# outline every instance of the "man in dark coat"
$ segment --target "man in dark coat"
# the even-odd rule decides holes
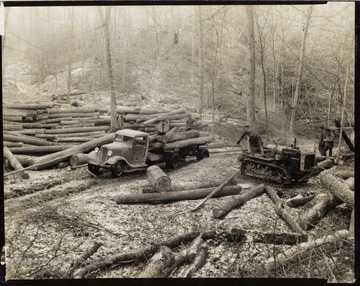
[[[263,147],[263,143],[260,134],[256,131],[252,129],[251,130],[249,125],[245,126],[245,129],[240,136],[240,138],[237,143],[239,145],[242,139],[246,136],[248,136],[250,153],[251,153],[253,156],[255,152],[260,152],[261,155],[264,155]]]
[[[326,156],[327,151],[329,151],[329,155],[331,158],[332,154],[332,150],[334,145],[334,141],[335,137],[332,131],[328,128],[326,130],[324,141],[324,146],[322,150],[322,155],[325,156]]]

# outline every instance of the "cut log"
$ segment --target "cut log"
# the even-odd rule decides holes
[[[190,267],[189,267],[182,272],[179,276],[182,277],[190,278],[205,264],[208,251],[208,246],[206,245],[202,245],[199,251],[197,252],[193,262]]]
[[[177,148],[188,147],[186,146],[197,145],[206,145],[206,144],[211,142],[213,138],[209,137],[199,137],[197,138],[193,138],[180,141],[177,141],[172,143],[168,143],[164,144],[164,150],[173,150]]]
[[[105,131],[87,131],[89,132],[71,133],[65,133],[52,135],[50,134],[44,134],[47,136],[56,136],[56,138],[67,137],[83,137],[100,136],[104,136],[106,134]]]
[[[3,145],[7,147],[22,147],[24,144],[21,142],[17,142],[3,141]]]
[[[34,167],[39,170],[51,166],[68,159],[75,154],[87,152],[93,150],[94,148],[114,141],[115,137],[115,133],[111,133],[99,138],[94,139],[88,142],[78,145],[72,147],[57,153],[52,154],[45,156],[40,157],[33,161],[33,165],[37,167]]]
[[[274,203],[276,212],[295,232],[299,233],[303,233],[302,229],[299,225],[286,211],[283,206],[283,202],[284,203],[272,188],[266,185],[265,189],[268,195]]]
[[[167,113],[157,113],[155,114],[151,114],[147,115],[141,114],[129,114],[125,115],[125,121],[133,121],[140,122],[152,119],[163,115]]]
[[[92,117],[97,117],[99,116],[99,112],[87,113],[75,112],[77,113],[66,113],[52,114],[48,114],[47,116],[47,119],[53,119],[65,117],[77,118]],[[42,119],[46,119],[46,118],[42,118]]]
[[[12,153],[9,149],[8,147],[4,146],[3,148],[3,152],[4,158],[6,158],[10,163],[12,167],[16,170],[20,171],[24,169],[24,168],[18,160]],[[21,177],[24,179],[29,179],[29,174],[25,172],[21,172]]]
[[[146,260],[158,251],[161,245],[166,246],[172,248],[176,247],[181,244],[194,239],[201,234],[202,239],[207,239],[214,238],[217,232],[213,231],[209,231],[201,233],[197,231],[177,235],[168,239],[164,240],[157,244],[152,244],[137,251],[129,253],[121,254],[116,255],[108,258],[104,261],[96,262],[74,272],[74,278],[84,278],[88,275],[95,271],[100,271],[111,267],[122,262],[126,262],[131,261],[137,262]]]
[[[106,131],[110,128],[107,126],[99,126],[95,127],[87,127],[71,128],[55,129],[49,130],[45,130],[45,134],[56,134],[75,133],[89,132],[96,131]]]
[[[327,194],[323,193],[318,195],[311,201],[304,206],[308,208],[304,214],[299,217],[297,221],[298,225],[304,230],[307,230],[314,226],[325,216],[328,211],[340,203],[333,200],[333,194]]]
[[[68,149],[69,149],[69,145],[56,145],[52,146],[33,146],[13,147],[9,148],[12,153],[17,154],[26,154],[39,155],[50,154],[56,152],[62,151]]]
[[[165,134],[169,129],[169,125],[167,123],[163,122],[159,122],[159,123],[155,125],[155,128],[158,134]]]
[[[17,134],[22,135],[31,135],[33,136],[37,134],[44,134],[44,129],[24,129],[22,130],[16,131]]]
[[[223,148],[224,147],[224,143],[220,142],[214,142],[207,145],[208,150],[209,149]]]
[[[135,107],[119,106],[119,104],[116,108],[116,112],[119,114],[138,114],[140,111],[140,107]]]
[[[342,182],[334,176],[331,174],[322,173],[320,176],[320,180],[322,184],[325,188],[327,190],[333,194],[342,201],[346,203],[349,207],[353,208],[354,206],[354,192],[349,189],[347,184]]]
[[[228,239],[238,242],[238,237],[250,236],[252,237],[252,241],[257,243],[261,243],[281,245],[293,245],[308,241],[308,237],[306,234],[292,233],[277,233],[271,232],[267,233],[256,231],[250,231],[237,228],[231,228],[230,233],[226,235]]]
[[[237,197],[229,199],[222,203],[221,207],[215,208],[213,209],[212,214],[214,218],[222,218],[233,209],[237,207],[241,206],[251,199],[262,194],[265,190],[265,186],[262,184],[249,191]]]
[[[171,110],[161,108],[157,109],[150,108],[146,107],[141,107],[140,111],[139,109],[139,114],[146,115],[151,115],[161,113],[169,113],[170,111]]]
[[[73,114],[82,113],[94,113],[99,112],[99,109],[97,108],[81,107],[77,107],[79,108],[53,108],[48,110],[48,113],[51,114]]]
[[[335,175],[340,177],[345,180],[351,177],[354,177],[355,173],[354,175],[354,171],[353,169],[351,170],[347,170],[337,171],[335,174]]]
[[[351,215],[349,229],[349,238],[352,240],[356,239],[355,238],[355,208],[353,208]]]
[[[3,126],[3,130],[12,131],[18,131],[23,129],[23,126],[20,124],[12,124],[8,121],[5,123],[4,121]]]
[[[193,130],[189,130],[191,131],[177,132],[173,132],[169,134],[168,133],[164,135],[161,139],[162,142],[165,143],[169,143],[177,141],[184,140],[188,139],[195,138],[199,137],[200,133],[199,131]]]
[[[156,165],[154,165],[149,167],[146,171],[148,180],[155,190],[159,192],[166,192],[170,190],[171,190],[171,180],[161,168]]]
[[[9,103],[4,103],[4,107],[8,108],[9,109],[14,109],[31,110],[46,109],[51,108],[55,105],[54,104],[50,102],[48,103],[39,104],[31,103],[27,103],[21,102],[23,103],[18,102],[20,103],[13,103],[15,104]]]
[[[46,141],[46,140],[29,136],[23,135],[14,135],[6,133],[3,133],[3,140],[13,142],[20,142],[33,145],[42,146],[49,146],[54,145],[54,143]]]
[[[186,110],[184,108],[180,108],[180,109],[175,110],[165,114],[152,119],[148,120],[143,123],[145,126],[148,125],[153,124],[160,121],[165,120],[170,120],[172,116],[177,114],[186,113]]]
[[[33,160],[37,157],[34,156],[24,155],[17,154],[19,155],[15,155],[15,156],[23,167],[27,167],[31,165],[32,161]]]
[[[87,163],[89,159],[89,155],[87,154],[81,153],[77,153],[79,154],[75,154],[70,157],[69,162],[72,167]]]
[[[95,138],[89,137],[58,137],[56,141],[60,143],[71,143],[86,142],[90,141]]]
[[[196,189],[192,190],[175,192],[157,193],[151,193],[135,194],[133,193],[123,194],[116,197],[116,204],[128,204],[151,203],[164,203],[183,200],[193,200],[200,199],[205,197],[214,191],[214,188],[204,188],[202,189]],[[225,186],[212,197],[218,197],[235,195],[239,194],[242,189],[241,186]]]
[[[171,250],[171,249],[165,246],[161,246],[159,250],[150,260],[148,264],[137,276],[137,278],[163,278],[167,276],[164,276],[165,269],[169,268],[175,262],[175,258],[174,254]]]
[[[334,233],[334,235],[327,235],[318,239],[307,242],[302,243],[284,251],[276,256],[275,258],[269,258],[263,265],[264,269],[269,272],[276,267],[283,267],[283,266],[293,262],[297,262],[298,260],[309,256],[310,251],[314,250],[321,247],[326,249],[326,253],[332,250],[338,249],[341,242],[348,237],[349,232],[346,230],[341,230]]]
[[[312,194],[304,196],[301,193],[296,196],[292,198],[287,200],[286,202],[287,206],[295,208],[295,207],[302,206],[313,199],[315,196],[315,194]]]

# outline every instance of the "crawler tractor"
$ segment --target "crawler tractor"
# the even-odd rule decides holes
[[[264,147],[264,156],[258,154],[252,155],[245,153],[239,157],[239,161],[241,161],[241,173],[243,176],[267,182],[275,183],[277,185],[284,186],[290,186],[302,182],[306,182],[316,168],[317,163],[316,162],[315,152],[301,152],[297,146],[296,148],[296,140],[295,144],[289,147],[277,148],[268,148]]]

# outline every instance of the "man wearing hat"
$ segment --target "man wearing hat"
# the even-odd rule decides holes
[[[255,152],[260,152],[262,156],[263,155],[264,155],[263,147],[263,143],[260,134],[256,131],[252,129],[251,130],[249,125],[246,125],[244,130],[240,136],[240,138],[237,143],[239,145],[244,136],[248,136],[249,144],[249,150],[252,155],[254,155]]]

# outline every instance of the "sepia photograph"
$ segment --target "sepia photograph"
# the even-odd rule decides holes
[[[322,4],[222,5],[90,5],[12,6],[5,1],[2,11],[2,93],[4,244],[0,259],[6,270],[5,280],[22,280],[128,278],[274,278],[317,279],[331,283],[352,283],[356,281],[355,250],[355,2],[326,2]]]

